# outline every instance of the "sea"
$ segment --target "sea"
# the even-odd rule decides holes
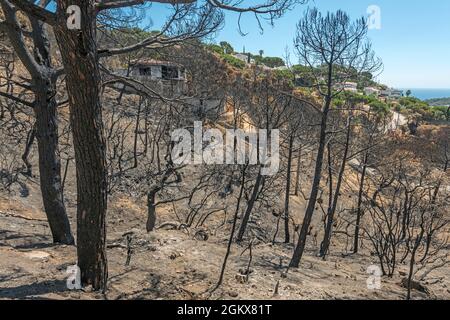
[[[420,88],[403,88],[403,90],[405,94],[407,90],[411,90],[412,94],[411,95],[422,100],[432,99],[439,98],[450,98],[450,89],[440,89]]]

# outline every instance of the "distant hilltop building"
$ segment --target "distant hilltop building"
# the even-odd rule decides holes
[[[232,55],[236,58],[242,61],[247,64],[254,64],[255,62],[253,58],[252,60],[250,53],[233,53]]]
[[[357,83],[353,82],[345,82],[343,85],[343,87],[344,91],[353,92],[358,92],[357,85]]]
[[[364,88],[364,94],[368,96],[372,95],[377,97],[379,96],[381,91],[377,88],[373,87],[368,87]]]
[[[398,99],[404,96],[403,91],[401,90],[391,88],[385,89],[381,89],[374,87],[368,87],[364,88],[364,94],[368,96],[372,95],[378,98],[391,99],[393,100]]]
[[[380,97],[382,97],[390,99],[398,99],[402,97],[403,97],[403,91],[401,90],[389,88],[390,89],[382,90],[380,93]]]
[[[358,92],[357,83],[353,82],[346,82],[338,84],[335,86],[336,90],[342,90],[344,91],[357,93]]]

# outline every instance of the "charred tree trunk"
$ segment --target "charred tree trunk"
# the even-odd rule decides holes
[[[147,194],[147,212],[148,216],[147,217],[146,228],[147,232],[149,232],[153,231],[156,224],[156,206],[155,201],[157,192],[161,189],[159,188],[151,188],[151,189]]]
[[[61,162],[58,151],[57,103],[54,97],[48,96],[53,94],[54,90],[48,90],[48,85],[39,86],[44,90],[36,94],[35,107],[34,106],[36,121],[36,136],[38,144],[39,163],[40,181],[42,197],[45,210],[54,241],[55,243],[70,244],[74,244],[74,239],[71,232],[70,225],[63,200],[62,182],[61,175]],[[44,82],[49,85],[49,80]]]
[[[137,113],[135,128],[135,130],[133,150],[134,163],[133,168],[137,168],[138,166],[138,154],[137,149],[139,132],[139,128],[141,112],[141,108],[143,101],[142,97],[139,102]]]
[[[321,257],[325,257],[328,253],[331,239],[335,213],[337,208],[337,204],[339,199],[341,187],[347,161],[350,142],[351,132],[351,119],[349,118],[347,126],[348,126],[347,130],[345,146],[344,152],[340,169],[337,182],[332,205],[331,209],[328,214],[324,238],[321,244],[320,255]]]
[[[358,253],[359,247],[359,241],[360,227],[362,215],[362,204],[364,189],[366,175],[367,169],[367,164],[368,160],[369,152],[367,151],[364,156],[360,183],[359,187],[358,198],[356,216],[356,220],[354,237],[353,252],[354,254]]]
[[[30,177],[32,176],[32,165],[29,161],[28,158],[35,140],[36,134],[36,124],[34,124],[32,128],[29,132],[27,138],[26,144],[24,152],[22,156],[22,161],[24,162],[26,169],[25,175],[26,175]]]
[[[34,49],[33,52],[29,51],[17,15],[17,9],[7,1],[2,1],[1,5],[6,22],[6,32],[17,55],[31,76],[32,80],[30,86],[35,96],[33,107],[36,118],[35,129],[27,143],[32,143],[34,133],[38,141],[39,166],[40,174],[40,184],[43,202],[45,210],[53,237],[54,243],[73,244],[74,240],[70,230],[70,226],[63,200],[61,180],[61,165],[58,153],[58,130],[56,92],[56,75],[52,65],[49,44],[46,31],[41,22],[31,16],[29,18],[32,30],[30,34]],[[23,158],[26,164],[28,155],[27,149]]]
[[[146,157],[147,157],[148,153],[149,135],[149,103],[147,99],[145,102],[145,112],[144,117],[145,115],[144,129],[145,133],[144,140],[144,150],[143,152]]]
[[[301,156],[302,150],[300,146],[298,153],[297,163],[296,174],[295,191],[295,196],[297,196],[299,195],[300,183],[300,179],[301,169],[300,171],[301,165]]]
[[[66,81],[69,101],[77,177],[77,244],[78,266],[80,266],[82,286],[92,285],[94,290],[105,290],[107,281],[106,234],[107,186],[106,156],[102,117],[102,108],[100,100],[100,75],[95,31],[96,25],[95,1],[73,0],[75,1],[58,0],[57,23],[54,29],[66,74]],[[78,6],[81,10],[81,30],[71,30],[67,28],[65,13],[69,4]]]
[[[405,188],[404,191],[403,211],[402,223],[401,240],[405,240],[407,236],[407,227],[409,227],[410,213],[410,202],[411,202],[409,189]]]
[[[40,179],[43,202],[47,217],[53,237],[54,243],[74,244],[74,239],[71,232],[69,220],[66,211],[64,200],[61,173],[61,161],[58,148],[59,144],[59,138],[57,112],[56,89],[57,78],[53,73],[47,74],[43,71],[40,78],[35,83],[36,88],[34,109],[36,118],[35,131],[38,144],[39,163]],[[50,50],[48,43],[47,35],[43,27],[43,23],[31,18],[31,22],[33,29],[33,36],[34,42],[37,48],[35,52],[35,59],[41,63],[45,70],[51,70],[51,63]]]
[[[5,111],[6,109],[3,103],[0,103],[0,120],[3,120],[5,117]]]
[[[146,224],[146,228],[147,232],[151,232],[154,228],[156,223],[156,208],[157,204],[156,201],[156,197],[157,193],[161,191],[167,185],[175,183],[181,183],[181,175],[175,171],[173,167],[173,163],[170,161],[168,164],[166,169],[160,181],[152,185],[147,193],[147,207],[148,215]],[[176,179],[172,181],[168,181],[172,175],[176,175]]]
[[[421,230],[414,242],[414,246],[412,251],[411,253],[411,257],[409,263],[409,269],[407,281],[407,294],[406,298],[407,300],[411,300],[411,295],[412,285],[414,273],[414,268],[416,261],[416,255],[424,236],[424,229],[423,225],[420,226]]]
[[[233,218],[233,222],[230,234],[228,241],[226,253],[222,265],[221,270],[218,281],[216,285],[211,292],[213,292],[219,288],[223,281],[225,271],[229,255],[230,255],[232,243],[233,243],[233,239],[237,223],[238,216],[245,186],[245,176],[248,164],[246,164],[242,170],[241,175],[241,184],[240,191],[238,196],[235,210]]]
[[[291,174],[292,156],[294,137],[292,134],[289,140],[289,148],[288,161],[287,168],[286,189],[285,198],[284,217],[285,225],[284,223],[285,229],[285,243],[290,243],[289,222],[289,204],[290,196]]]
[[[322,115],[319,142],[319,146],[317,154],[314,176],[311,188],[311,193],[309,199],[307,208],[304,217],[302,227],[300,232],[299,239],[289,266],[298,268],[304,251],[309,228],[316,204],[319,191],[319,187],[321,179],[325,147],[326,143],[328,114],[331,103],[331,87],[329,87],[329,94],[326,100]]]
[[[237,242],[241,242],[243,239],[244,234],[249,220],[251,215],[252,210],[258,196],[259,190],[262,182],[264,178],[261,173],[261,168],[258,172],[258,174],[252,193],[250,200],[249,199],[248,204],[240,226],[236,240]]]

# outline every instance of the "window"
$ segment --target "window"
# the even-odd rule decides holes
[[[151,76],[151,68],[149,67],[141,67],[139,70],[140,75],[145,76]]]
[[[162,66],[162,79],[168,80],[171,79],[178,79],[178,69],[177,67],[167,66]]]

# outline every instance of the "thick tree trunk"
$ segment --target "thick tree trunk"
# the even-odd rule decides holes
[[[321,244],[320,255],[321,257],[325,257],[328,253],[331,239],[335,213],[337,208],[337,204],[339,199],[342,182],[346,167],[349,148],[350,143],[351,129],[351,119],[349,119],[346,137],[345,148],[339,173],[333,200],[332,206],[327,218],[327,222],[325,231],[324,238]]]
[[[58,0],[57,23],[54,29],[59,46],[66,75],[66,80],[71,117],[71,122],[75,155],[77,179],[77,244],[78,266],[80,266],[82,286],[92,285],[94,290],[105,290],[107,279],[106,237],[107,179],[105,145],[100,97],[100,77],[95,30],[96,30],[94,0],[76,0],[70,1],[64,0]],[[66,12],[68,5],[77,5],[81,10],[81,30],[69,30],[66,25]]]
[[[261,169],[260,167],[258,174],[252,193],[251,197],[249,201],[239,229],[238,234],[236,240],[237,242],[241,242],[243,239],[244,234],[249,220],[251,215],[252,210],[257,198],[261,184],[264,178],[261,173]]]
[[[288,156],[287,173],[286,183],[285,202],[284,210],[285,232],[285,243],[290,243],[289,222],[289,207],[290,193],[291,175],[292,155],[292,151],[293,147],[294,137],[291,135],[289,142],[289,152]]]
[[[43,85],[42,92],[36,94],[35,107],[34,106],[36,121],[36,136],[38,144],[40,183],[43,202],[46,214],[52,234],[54,243],[68,244],[70,245],[74,244],[74,239],[71,232],[69,220],[67,216],[63,200],[63,196],[61,178],[61,162],[58,153],[58,134],[57,111],[57,103],[54,97],[48,97],[48,94],[54,92],[53,90],[47,90],[48,86]]]
[[[305,248],[309,228],[316,204],[321,178],[324,154],[326,144],[328,112],[331,105],[331,98],[327,98],[325,104],[322,114],[319,142],[319,146],[317,154],[314,176],[307,208],[304,217],[302,227],[300,232],[299,239],[289,266],[298,268]],[[330,93],[329,97],[331,97]]]
[[[70,226],[64,205],[61,182],[61,165],[58,153],[58,133],[56,91],[56,79],[52,65],[49,44],[46,31],[43,27],[43,23],[30,16],[29,20],[32,28],[31,37],[33,44],[33,55],[28,49],[21,32],[15,9],[9,2],[3,0],[1,4],[4,16],[7,22],[7,32],[10,42],[21,61],[32,77],[31,87],[35,96],[34,109],[36,120],[35,128],[31,134],[23,159],[27,166],[29,173],[31,173],[31,168],[27,162],[28,152],[35,134],[38,141],[39,162],[41,191],[45,210],[53,237],[54,243],[73,244],[74,240],[70,230]],[[8,82],[8,91],[13,89]],[[11,115],[14,119],[14,110],[11,110]]]

